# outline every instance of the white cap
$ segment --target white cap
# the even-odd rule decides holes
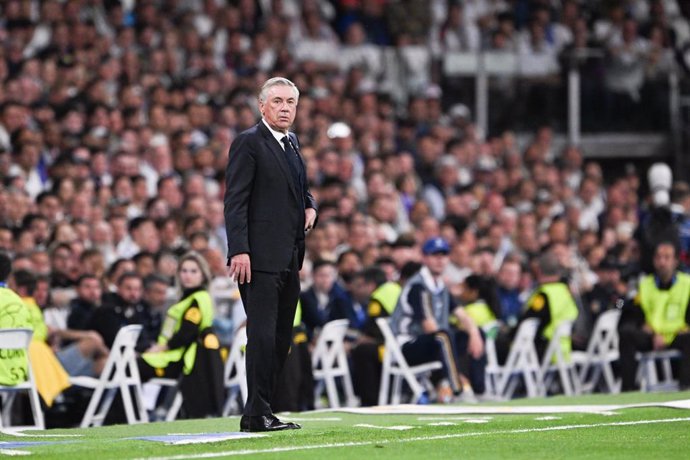
[[[332,139],[337,138],[345,138],[351,135],[351,129],[346,123],[340,122],[335,122],[328,128],[327,132],[327,136]]]

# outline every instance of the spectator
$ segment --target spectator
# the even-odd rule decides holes
[[[321,259],[314,262],[312,269],[313,285],[307,290],[300,294],[300,300],[302,307],[302,320],[306,327],[310,341],[318,335],[318,331],[328,322],[338,319],[348,319],[352,324],[356,323],[352,300],[346,290],[338,284],[336,267],[335,263],[329,260]]]
[[[155,325],[151,314],[142,301],[142,280],[135,272],[125,272],[117,279],[116,291],[109,296],[102,306],[94,311],[89,323],[88,328],[99,333],[107,347],[111,348],[121,327],[131,324],[141,324],[143,328],[136,346],[138,351],[146,350],[154,341],[159,331],[154,329]]]
[[[101,307],[102,293],[102,288],[101,279],[95,275],[91,274],[84,274],[77,280],[76,297],[70,301],[70,312],[66,322],[69,329],[82,330],[88,330],[94,313],[97,309]]]
[[[462,308],[457,308],[449,292],[441,278],[449,250],[448,244],[442,238],[435,238],[425,242],[423,246],[423,265],[421,270],[406,282],[391,320],[393,332],[400,337],[402,351],[409,364],[413,365],[437,359],[443,363],[443,377],[437,386],[437,397],[440,402],[447,402],[463,391],[458,364],[459,360],[466,354],[470,355],[473,362],[472,377],[476,393],[483,393],[483,368],[481,359],[484,353],[482,337],[476,325]],[[456,318],[462,330],[451,329],[450,315]]]

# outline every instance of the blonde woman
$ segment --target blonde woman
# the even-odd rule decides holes
[[[197,252],[191,251],[181,256],[176,275],[182,293],[180,301],[169,308],[156,344],[151,347],[144,353],[139,361],[142,382],[154,377],[180,378],[180,387],[184,400],[183,408],[185,417],[196,418],[220,415],[223,402],[223,366],[220,354],[218,337],[212,332],[213,312],[213,303],[208,290],[211,274],[207,261]]]

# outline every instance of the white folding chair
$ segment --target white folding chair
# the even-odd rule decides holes
[[[390,393],[390,404],[400,404],[402,392],[402,384],[404,380],[412,391],[412,402],[418,402],[425,389],[423,385],[419,380],[424,378],[426,384],[431,371],[443,368],[440,361],[432,361],[418,365],[410,366],[405,359],[400,346],[390,327],[388,318],[377,318],[376,322],[384,338],[385,343],[378,405],[389,405],[389,391]]]
[[[548,345],[542,360],[540,373],[544,383],[541,385],[542,395],[546,396],[556,374],[559,378],[561,387],[564,393],[569,396],[580,394],[581,392],[579,377],[575,366],[572,360],[563,353],[562,342],[564,338],[571,338],[572,332],[573,322],[568,320],[561,323],[556,329]]]
[[[224,369],[224,384],[227,394],[222,415],[227,417],[235,408],[239,412],[239,408],[237,404],[238,392],[242,399],[242,405],[246,404],[248,393],[246,374],[245,350],[247,343],[247,335],[245,327],[241,327],[237,331],[233,340],[231,346]]]
[[[325,324],[318,337],[312,355],[312,367],[315,386],[314,395],[317,405],[325,388],[328,398],[330,407],[335,408],[341,407],[336,382],[336,377],[341,379],[345,393],[345,405],[350,407],[358,405],[354,393],[346,351],[344,345],[344,339],[350,322],[346,319],[332,321]]]
[[[33,333],[31,329],[21,329],[0,329],[0,350],[22,350],[26,356],[27,362],[27,373],[25,381],[12,386],[6,385],[0,385],[0,392],[2,404],[2,415],[0,419],[0,427],[11,426],[11,412],[12,404],[18,392],[25,391],[28,393],[34,425],[18,426],[13,428],[20,429],[45,429],[43,413],[41,409],[40,402],[35,382],[29,355],[29,346],[31,342]]]
[[[671,360],[676,359],[681,359],[682,355],[680,351],[673,349],[654,351],[637,353],[635,357],[639,360],[637,378],[640,384],[640,388],[642,392],[663,391],[677,391],[679,387],[678,381],[674,379],[672,372]],[[661,368],[662,374],[660,379],[657,370],[657,360]]]
[[[508,356],[504,365],[499,367],[494,357],[495,366],[489,369],[491,377],[495,383],[495,392],[499,399],[511,399],[521,378],[524,383],[528,397],[536,397],[542,394],[540,386],[542,381],[539,361],[534,342],[540,321],[536,318],[528,318],[521,322],[512,343]]]
[[[101,426],[109,410],[117,391],[121,394],[128,424],[149,422],[143,401],[141,380],[136,362],[135,345],[142,329],[142,325],[128,325],[120,329],[112,346],[109,357],[99,378],[87,376],[75,376],[70,378],[70,382],[74,385],[94,390],[80,426],[83,428],[91,426]],[[136,408],[134,407],[130,391],[133,391]]]
[[[621,388],[620,380],[616,380],[611,364],[619,359],[619,348],[617,326],[622,312],[618,309],[611,309],[601,314],[595,324],[586,351],[572,351],[571,356],[572,361],[579,369],[579,376],[582,392],[591,393],[601,382],[609,393],[618,394]]]
[[[165,396],[165,401],[162,406],[163,407],[156,408],[156,415],[158,415],[158,410],[165,414],[162,418],[166,421],[174,421],[179,413],[183,402],[183,397],[179,387],[179,379],[167,378],[152,378],[145,385],[156,385],[160,387],[160,389],[167,388],[168,392]]]
[[[499,326],[498,321],[493,321],[481,327],[485,335],[485,353],[487,358],[487,362],[485,368],[485,396],[492,399],[501,398],[497,390],[498,379],[501,374],[502,370],[498,362],[495,340],[495,335]]]

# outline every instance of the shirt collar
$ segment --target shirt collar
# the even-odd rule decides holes
[[[264,123],[264,124],[269,130],[273,136],[278,142],[281,147],[281,148],[285,149],[285,147],[283,143],[282,144],[282,139],[289,133],[285,133],[278,131],[277,131],[270,127],[264,118],[263,117],[261,121]]]
[[[435,279],[430,271],[425,265],[420,271],[424,283],[432,293],[437,294],[441,292],[445,288],[445,284],[441,278]]]

